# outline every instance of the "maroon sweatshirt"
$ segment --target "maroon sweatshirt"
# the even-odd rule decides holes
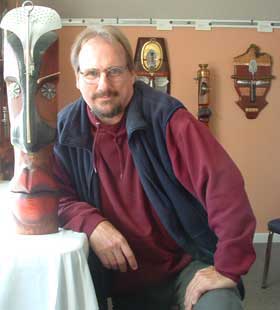
[[[102,212],[85,202],[80,202],[75,190],[69,182],[69,178],[57,161],[55,172],[63,182],[62,188],[65,195],[60,199],[59,213],[61,224],[66,228],[84,232],[89,236],[95,228],[101,221],[108,220],[124,235],[133,251],[138,263],[138,271],[129,270],[125,273],[114,271],[114,292],[119,293],[126,293],[147,285],[158,283],[174,275],[191,261],[191,256],[184,252],[167,233],[150,203],[143,189],[128,146],[127,136],[125,126],[125,117],[117,125],[105,125],[93,116],[88,108],[88,114],[92,127],[92,132],[94,139],[93,151],[95,155],[95,166],[99,175]],[[227,154],[214,138],[206,126],[196,121],[186,109],[179,109],[173,115],[166,129],[167,147],[174,172],[181,184],[199,200],[207,210],[209,225],[218,237],[217,250],[214,257],[216,270],[235,281],[239,280],[241,275],[246,273],[253,262],[255,257],[252,240],[255,228],[255,220],[244,187],[243,181],[239,171]]]

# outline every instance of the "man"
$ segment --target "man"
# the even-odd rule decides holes
[[[247,272],[255,258],[252,242],[255,225],[255,220],[246,195],[242,178],[237,168],[206,127],[195,119],[177,100],[140,82],[135,82],[132,53],[128,41],[116,27],[87,28],[77,38],[72,48],[71,59],[76,76],[76,85],[83,96],[60,112],[58,124],[58,140],[55,147],[56,173],[62,192],[59,209],[60,222],[63,227],[87,233],[92,251],[89,261],[101,310],[106,283],[111,285],[109,294],[112,298],[114,309],[158,309],[162,310],[173,309],[242,309],[241,300],[236,286],[242,274]]]

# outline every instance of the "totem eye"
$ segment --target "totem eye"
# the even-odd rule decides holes
[[[44,84],[43,84],[40,90],[43,97],[44,97],[49,100],[53,99],[56,95],[56,88],[54,84],[50,83],[46,83]]]
[[[21,93],[21,89],[19,84],[16,82],[8,82],[7,85],[7,93],[9,97],[14,99],[15,98],[19,97],[20,93]]]

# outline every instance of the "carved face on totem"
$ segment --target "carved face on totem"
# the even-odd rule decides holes
[[[32,13],[28,5],[28,9],[24,8],[17,8],[7,13],[0,26],[5,29],[4,50],[4,78],[6,82],[10,121],[11,125],[11,142],[14,148],[15,157],[14,176],[11,182],[12,210],[16,223],[16,231],[21,234],[44,234],[57,232],[58,228],[57,215],[58,196],[57,189],[52,173],[52,147],[56,134],[57,102],[56,90],[58,79],[58,35],[51,31],[43,31],[36,24],[40,19],[40,13],[50,9],[32,6]],[[17,11],[9,15],[9,13],[20,9],[20,21],[28,19],[29,25],[28,33],[30,37],[24,37],[21,31],[13,28],[13,24],[9,19],[16,18],[18,23]],[[38,29],[45,33],[38,34]],[[24,18],[27,12],[29,18]]]

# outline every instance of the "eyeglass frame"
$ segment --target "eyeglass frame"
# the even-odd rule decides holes
[[[84,71],[80,71],[80,69],[78,72],[83,78],[86,83],[91,84],[96,84],[99,82],[101,75],[101,73],[104,73],[107,79],[111,82],[115,82],[122,79],[123,74],[128,70],[128,66],[126,65],[124,66],[113,66],[106,69],[102,70],[95,68],[88,69]],[[86,75],[84,74],[89,74],[93,72],[95,72],[97,73],[95,78],[92,80],[88,79]],[[113,70],[117,70],[116,69],[120,71],[115,73],[117,74],[116,75],[112,74]]]

